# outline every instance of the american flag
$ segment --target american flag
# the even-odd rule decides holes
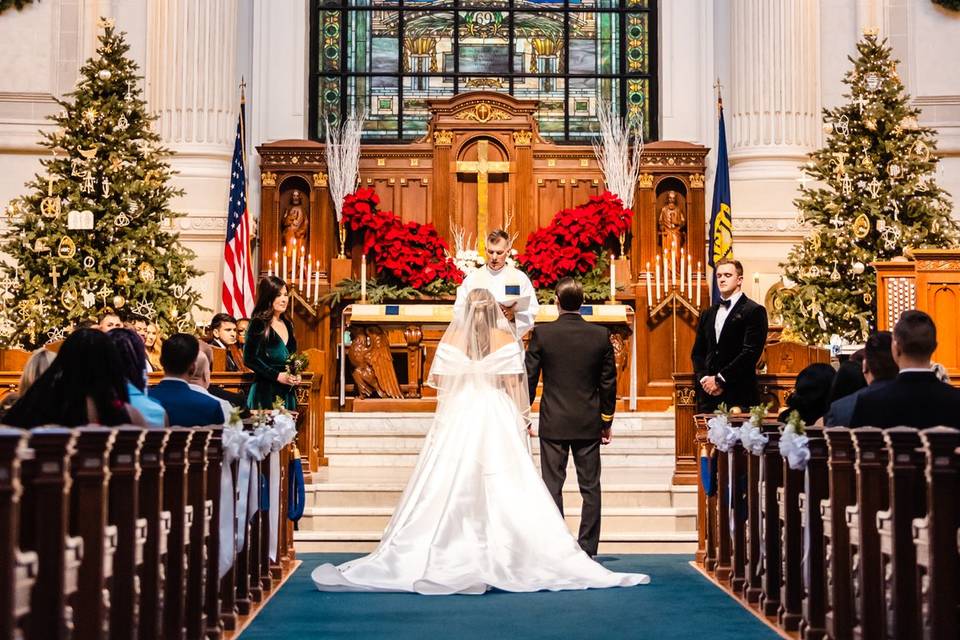
[[[225,311],[237,318],[248,317],[253,310],[254,304],[254,280],[250,245],[251,221],[247,207],[245,170],[244,135],[245,107],[241,99],[240,111],[232,163],[226,238],[225,242],[222,293],[222,306]]]

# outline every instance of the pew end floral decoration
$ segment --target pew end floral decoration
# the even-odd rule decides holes
[[[771,407],[770,402],[752,407],[750,408],[750,418],[740,427],[740,439],[744,449],[757,456],[762,455],[765,446],[769,440],[769,437],[761,432],[761,428],[764,417]]]
[[[732,426],[729,419],[730,413],[725,404],[721,404],[716,411],[714,417],[708,420],[708,439],[720,452],[728,452],[736,443],[739,438],[739,429]]]
[[[787,460],[790,468],[794,470],[804,470],[810,458],[809,439],[805,434],[805,424],[798,412],[794,410],[789,415],[786,424],[783,429],[779,443],[780,454]]]

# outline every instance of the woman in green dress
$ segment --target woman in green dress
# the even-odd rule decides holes
[[[292,324],[287,315],[289,299],[287,288],[283,280],[275,276],[269,276],[260,280],[256,304],[246,334],[243,355],[245,365],[254,372],[255,378],[249,393],[248,404],[251,409],[272,409],[277,397],[282,399],[285,407],[290,410],[296,410],[296,387],[300,382],[300,376],[289,373],[286,369],[286,360],[298,350]]]

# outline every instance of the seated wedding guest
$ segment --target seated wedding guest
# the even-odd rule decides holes
[[[190,389],[207,396],[215,400],[220,404],[223,414],[223,422],[227,421],[232,413],[234,407],[227,401],[213,396],[208,390],[210,383],[211,366],[210,366],[212,354],[210,345],[200,341],[198,355],[190,376],[188,382]]]
[[[184,333],[177,333],[164,341],[161,351],[161,363],[165,376],[158,384],[150,389],[149,395],[163,406],[167,413],[171,426],[187,427],[223,424],[224,420],[222,408],[218,400],[189,388],[189,380],[194,371],[199,351],[199,341],[195,336]]]
[[[137,314],[129,314],[124,322],[124,327],[134,330],[141,339],[144,343],[146,339],[146,331],[148,323],[146,318],[144,316]]]
[[[897,376],[898,369],[891,352],[891,332],[881,331],[872,334],[868,337],[864,351],[865,355],[862,365],[862,373],[868,386],[844,397],[835,400],[831,403],[830,408],[824,417],[823,424],[828,427],[850,425],[854,408],[859,397],[868,389],[879,389],[887,384]]]
[[[859,396],[856,402],[851,421],[850,427],[869,426],[884,428],[906,426],[920,429],[937,426],[960,427],[960,391],[938,380],[932,368],[931,357],[937,347],[936,328],[932,318],[922,311],[909,310],[902,313],[893,330],[891,346],[892,355],[899,368],[899,373],[888,385],[878,389],[870,387]]]
[[[802,420],[808,425],[812,425],[824,415],[829,407],[830,390],[835,376],[835,371],[831,365],[824,363],[814,363],[804,368],[797,376],[794,390],[787,399],[787,407],[780,413],[779,420],[784,423],[793,410],[798,411]]]
[[[219,313],[213,316],[210,326],[211,337],[210,344],[219,348],[226,350],[226,371],[242,371],[242,355],[238,343],[237,322],[234,317],[226,313]]]
[[[146,387],[147,375],[147,361],[143,342],[139,336],[133,329],[127,328],[112,329],[108,335],[119,353],[127,383],[127,389],[129,396],[130,402],[143,416],[149,427],[160,428],[168,426],[166,412],[160,404],[148,396]]]
[[[126,382],[119,354],[107,334],[97,329],[79,329],[68,336],[50,366],[34,383],[6,415],[4,423],[25,429],[45,425],[58,425],[70,427],[92,424],[111,426],[130,424],[147,427],[142,415],[129,404]]]
[[[866,380],[863,373],[864,349],[859,349],[851,355],[849,359],[840,364],[835,375],[829,398],[830,403],[847,396],[867,386]]]
[[[17,389],[6,394],[0,402],[0,420],[9,409],[24,395],[29,388],[49,367],[56,355],[51,351],[42,347],[32,352],[23,369]]]
[[[105,311],[98,318],[98,326],[101,331],[107,332],[115,328],[119,328],[123,326],[123,324],[118,314],[112,311]]]
[[[76,323],[74,330],[78,329],[89,328],[98,328],[98,322],[92,319],[87,319],[81,320]]]
[[[250,318],[241,318],[237,320],[237,341],[241,348],[245,345],[246,340],[246,336],[250,321]]]
[[[144,341],[148,363],[151,371],[157,371],[161,370],[160,358],[162,341],[158,325],[154,323],[150,323],[146,326]]]
[[[206,343],[200,342],[200,348],[201,354],[206,356],[208,367],[207,376],[205,381],[202,385],[206,393],[226,404],[226,417],[229,417],[230,413],[234,407],[240,410],[240,417],[245,418],[250,416],[250,412],[247,406],[245,396],[240,393],[236,393],[229,391],[221,386],[210,383],[210,370],[209,363],[213,363],[213,347]],[[192,383],[201,384],[192,379]]]

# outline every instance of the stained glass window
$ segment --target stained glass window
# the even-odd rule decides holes
[[[539,102],[538,118],[541,134],[557,142],[585,143],[594,136],[597,109],[604,108],[642,117],[647,140],[656,138],[656,0],[311,0],[311,136],[317,140],[323,137],[322,120],[336,121],[361,108],[369,117],[364,131],[367,141],[409,141],[425,134],[429,115],[428,101],[474,90],[498,91]]]

